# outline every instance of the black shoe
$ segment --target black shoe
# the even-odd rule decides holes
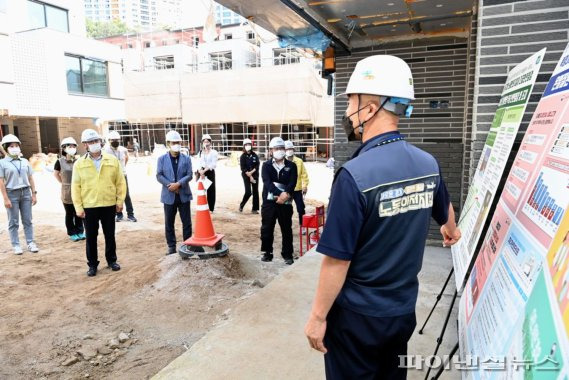
[[[258,210],[254,210],[253,209],[252,214],[259,214]]]
[[[123,216],[117,216],[115,220],[117,222],[121,222],[123,220]]]
[[[243,207],[241,205],[239,208],[239,212],[242,212],[243,211]]]
[[[109,264],[109,268],[113,270],[111,271],[119,271],[121,269],[120,265],[116,262]]]
[[[286,265],[291,265],[295,262],[294,261],[291,257],[291,259],[285,259],[284,261]]]
[[[176,252],[176,248],[174,247],[169,247],[167,252],[166,255],[168,255],[175,254]]]
[[[264,253],[261,259],[261,261],[266,262],[271,262],[273,258],[273,255],[269,253]]]
[[[137,222],[137,220],[135,216],[133,214],[132,216],[128,216],[128,217],[127,219],[132,222]]]
[[[89,269],[87,273],[87,276],[91,277],[96,276],[97,270],[97,268],[95,267],[89,267]]]

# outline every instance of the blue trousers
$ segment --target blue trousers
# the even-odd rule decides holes
[[[415,313],[392,317],[371,317],[354,312],[334,304],[327,317],[327,329],[324,344],[329,351],[324,356],[325,361],[326,379],[337,379],[402,380],[406,379],[406,368],[399,368],[399,355],[407,355],[407,344],[416,326]]]
[[[7,208],[8,222],[8,228],[12,246],[19,245],[19,234],[18,236],[20,214],[21,217],[26,239],[26,243],[31,243],[34,239],[32,220],[32,196],[30,187],[13,190],[7,189],[7,195],[12,205],[12,208]]]

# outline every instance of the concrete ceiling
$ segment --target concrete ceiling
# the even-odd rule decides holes
[[[381,42],[404,39],[414,39],[445,35],[467,36],[469,30],[471,17],[475,12],[476,0],[217,0],[217,2],[229,8],[279,36],[300,36],[313,33],[318,29],[324,32],[334,41],[338,49],[343,50],[374,45]]]

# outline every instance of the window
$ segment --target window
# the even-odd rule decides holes
[[[133,48],[133,44],[129,43],[128,46],[129,49],[132,49]]]
[[[231,40],[232,38],[232,34],[228,33],[230,34],[225,34],[224,37],[225,40]]]
[[[256,37],[254,32],[250,31],[248,32],[247,33],[247,39],[250,40],[254,40]]]
[[[221,52],[211,53],[210,54],[211,69],[215,71],[224,70],[232,70],[232,53],[229,51],[225,52]]]
[[[198,47],[199,46],[200,38],[198,36],[194,36],[192,39],[193,41],[193,45],[194,47]]]
[[[30,26],[32,29],[43,28],[45,27],[69,33],[68,14],[67,10],[39,2],[30,0],[28,0],[28,9],[30,22]]]
[[[173,54],[168,56],[163,56],[155,57],[153,58],[154,62],[154,66],[156,70],[159,70],[174,69],[175,65],[174,64],[174,58]]]
[[[107,63],[103,62],[76,56],[66,55],[66,62],[67,72],[66,72],[68,92],[101,96],[108,96],[108,76]]]
[[[298,63],[300,62],[300,55],[297,51],[285,48],[276,48],[278,49],[273,49],[274,65],[282,65]]]
[[[146,48],[150,48],[151,44],[150,42],[145,42],[145,44],[144,44]]]

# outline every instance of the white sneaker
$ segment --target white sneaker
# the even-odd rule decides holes
[[[39,252],[39,250],[37,246],[34,242],[32,242],[28,244],[27,249],[31,252],[35,253]]]
[[[23,251],[21,247],[19,246],[21,245],[15,245],[14,247],[13,245],[14,254],[17,255],[22,255],[23,253]]]

